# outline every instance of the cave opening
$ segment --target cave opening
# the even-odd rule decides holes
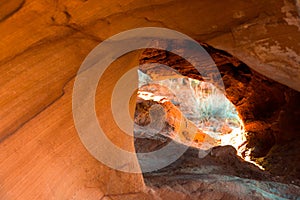
[[[152,105],[146,109],[138,110],[135,114],[135,123],[141,126],[135,126],[135,135],[137,136],[142,134],[146,137],[155,134],[163,135],[183,144],[197,148],[201,150],[206,150],[215,146],[221,146],[232,145],[236,150],[238,155],[246,161],[251,162],[263,169],[261,166],[251,161],[247,154],[244,153],[247,142],[246,135],[243,122],[240,117],[238,112],[235,107],[219,89],[210,83],[179,75],[172,69],[164,66],[158,65],[157,71],[164,71],[164,75],[167,79],[155,76],[154,78],[138,69],[139,79],[138,104],[144,104],[148,101],[153,101]],[[190,126],[180,137],[181,132],[174,127],[179,126],[180,121],[178,120],[173,124],[170,119],[161,119],[166,121],[167,125],[174,128],[170,131],[163,130],[164,126],[156,126],[156,130],[152,130],[149,126],[144,127],[155,120],[149,113],[151,107],[158,104],[162,106],[165,113],[174,111],[169,109],[176,109],[194,126]],[[204,135],[211,139],[207,142],[202,139]],[[166,106],[166,101],[173,106]],[[165,117],[174,117],[169,114]]]
[[[160,149],[174,140],[189,147],[187,151],[176,161],[169,166],[154,172],[143,173],[145,184],[158,191],[165,186],[173,192],[183,187],[189,191],[193,184],[200,183],[205,185],[218,180],[222,184],[228,185],[231,180],[239,180],[239,186],[248,188],[247,184],[251,182],[254,188],[264,188],[264,184],[270,184],[281,189],[281,183],[290,183],[299,185],[299,165],[294,153],[298,151],[297,129],[290,127],[296,127],[298,123],[290,124],[299,119],[299,103],[300,97],[299,93],[258,73],[231,55],[223,51],[215,49],[209,45],[203,44],[205,48],[214,60],[221,74],[225,88],[225,92],[209,82],[204,81],[202,76],[195,70],[191,64],[186,62],[181,58],[169,52],[151,49],[147,49],[140,55],[139,82],[134,119],[134,143],[136,152],[150,152]],[[279,191],[270,191],[268,187],[263,190],[269,192],[274,199]],[[235,190],[231,187],[230,195]]]

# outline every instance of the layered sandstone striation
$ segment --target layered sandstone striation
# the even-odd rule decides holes
[[[15,199],[123,199],[145,199],[145,193],[141,192],[144,188],[142,177],[120,173],[107,167],[92,157],[82,144],[75,129],[72,114],[72,89],[76,73],[87,54],[102,41],[115,34],[133,28],[148,26],[166,27],[182,32],[201,42],[205,42],[224,51],[216,51],[211,47],[212,54],[217,63],[224,63],[224,69],[231,68],[222,72],[228,98],[235,104],[250,132],[249,148],[255,147],[253,154],[262,158],[261,163],[272,172],[284,176],[290,182],[289,175],[298,177],[297,165],[293,163],[294,168],[281,169],[285,166],[292,166],[286,163],[297,162],[297,140],[299,131],[299,94],[295,90],[299,90],[299,3],[291,0],[251,1],[237,1],[233,0],[214,2],[207,0],[202,1],[164,0],[143,1],[85,0],[64,1],[54,0],[2,0],[0,4],[0,119],[0,197],[6,200]],[[98,91],[97,102],[99,119],[111,119],[111,115],[106,115],[112,88],[116,78],[123,75],[122,67],[133,68],[128,63],[135,59],[139,65],[137,56],[133,56],[116,64],[104,79],[107,90]],[[105,125],[109,133],[108,137],[122,147],[134,151],[133,139],[122,135],[118,128],[111,128],[113,122],[109,121]],[[180,66],[180,70],[195,78],[199,77],[193,70]],[[173,195],[167,187],[162,194]],[[249,69],[254,69],[265,76],[261,76]],[[130,104],[131,112],[135,104]],[[232,53],[233,57],[225,52]]]

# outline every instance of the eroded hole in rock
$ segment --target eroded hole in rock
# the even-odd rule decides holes
[[[168,166],[153,172],[143,174],[145,183],[157,192],[171,194],[175,197],[192,197],[196,199],[203,198],[203,192],[210,188],[217,197],[223,198],[225,193],[228,199],[238,196],[244,199],[251,197],[274,199],[278,198],[297,199],[298,193],[295,185],[300,185],[300,174],[298,154],[300,141],[298,136],[300,120],[299,104],[300,100],[300,93],[257,73],[236,58],[223,51],[215,49],[208,45],[202,44],[215,62],[221,74],[225,88],[225,92],[207,82],[203,78],[193,66],[182,58],[169,52],[152,49],[147,49],[141,54],[139,74],[140,87],[138,93],[135,116],[135,146],[136,152],[151,152],[163,148],[173,140],[188,146],[187,151],[177,160]]]
[[[180,143],[203,150],[207,150],[215,146],[221,146],[230,145],[234,147],[240,157],[245,158],[242,154],[245,151],[246,141],[244,126],[235,107],[226,97],[223,92],[216,88],[213,84],[182,76],[170,68],[158,65],[151,68],[158,73],[163,73],[161,77],[151,74],[147,74],[139,70],[139,87],[137,103],[137,107],[135,115],[135,136],[141,138],[158,138],[162,136],[172,139]],[[246,155],[246,159],[249,161]]]

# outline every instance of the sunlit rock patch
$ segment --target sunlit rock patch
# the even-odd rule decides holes
[[[185,117],[182,113],[173,103],[162,96],[155,96],[149,92],[139,92],[138,95],[136,111],[135,116],[135,137],[142,138],[162,139],[162,137],[166,137],[174,140],[180,143],[186,144],[186,145],[199,148],[203,150],[206,150],[214,146],[218,145],[219,141],[207,134],[197,127],[195,123]]]

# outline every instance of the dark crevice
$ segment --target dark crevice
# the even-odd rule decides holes
[[[11,17],[21,9],[24,5],[26,1],[24,0],[22,0],[22,1],[14,10],[3,17],[2,18],[1,20],[0,18],[0,23],[10,18]]]

